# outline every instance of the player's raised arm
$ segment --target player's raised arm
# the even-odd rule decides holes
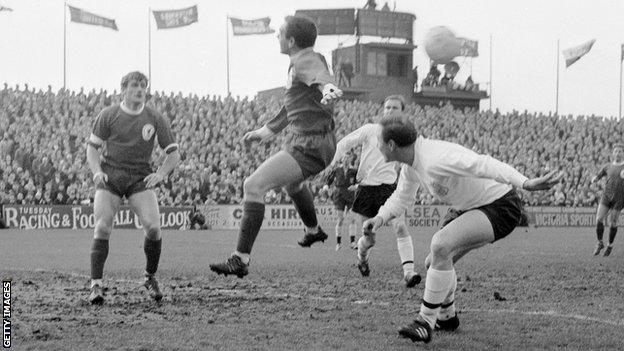
[[[605,176],[607,175],[607,168],[608,164],[606,165],[604,165],[597,174],[592,177],[590,181],[593,183],[599,180]]]

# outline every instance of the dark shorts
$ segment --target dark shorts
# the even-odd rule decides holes
[[[336,210],[343,211],[346,209],[349,210],[351,209],[354,201],[354,192],[346,190],[337,190],[332,196],[332,201],[335,206]]]
[[[109,180],[105,183],[96,185],[96,189],[101,189],[106,190],[122,198],[125,196],[127,198],[134,194],[147,190],[146,183],[142,180],[152,172],[150,170],[138,171],[119,168],[114,167],[107,164],[102,164],[102,170],[107,176]]]
[[[607,208],[612,209],[619,211],[623,209],[624,207],[624,197],[620,196],[616,196],[615,194],[605,192],[601,197],[600,202],[602,204],[606,206]]]
[[[376,216],[380,208],[392,194],[396,188],[396,184],[383,184],[375,186],[359,185],[355,193],[355,198],[352,209],[352,211],[368,218],[372,218]]]
[[[284,146],[284,150],[290,154],[296,161],[299,165],[305,178],[318,174],[330,164],[336,151],[336,142],[334,133],[331,130],[330,132],[306,134],[291,134],[287,142]]]
[[[474,209],[482,211],[488,218],[494,231],[495,241],[502,239],[512,232],[521,221],[522,217],[522,203],[514,188],[500,198],[491,203]],[[449,223],[460,216],[467,211],[460,211],[450,208],[442,222],[442,228]]]

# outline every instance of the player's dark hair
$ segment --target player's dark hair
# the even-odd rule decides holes
[[[286,24],[285,31],[285,38],[293,38],[297,46],[302,49],[314,46],[317,36],[317,28],[314,22],[306,17],[296,16],[287,16],[285,19]]]
[[[121,88],[126,88],[128,84],[131,80],[135,80],[139,82],[144,81],[145,81],[146,85],[148,84],[148,78],[142,73],[138,71],[134,71],[127,74],[122,78],[121,83]]]
[[[390,140],[394,141],[397,146],[404,147],[413,144],[418,136],[414,125],[403,116],[391,115],[392,116],[385,117],[381,119],[380,123],[382,127],[382,140],[387,144]]]
[[[406,102],[404,97],[403,96],[399,94],[394,94],[396,95],[391,95],[386,97],[384,100],[384,105],[389,100],[396,100],[400,101],[401,105],[401,111],[404,111],[406,106]]]

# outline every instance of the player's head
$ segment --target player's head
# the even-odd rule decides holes
[[[396,111],[404,111],[405,109],[405,100],[403,96],[401,95],[391,95],[387,97],[386,97],[384,101],[383,110],[383,115],[386,116]]]
[[[134,71],[127,74],[122,78],[121,83],[121,92],[123,99],[126,103],[142,103],[145,101],[147,93],[148,79],[142,72]]]
[[[380,121],[382,129],[379,139],[379,148],[387,162],[394,161],[400,161],[405,152],[413,145],[417,137],[417,133],[414,125],[403,116],[399,116],[392,114],[391,116],[385,117]]]
[[[285,23],[281,26],[278,33],[278,37],[280,45],[280,52],[284,54],[288,54],[299,49],[303,49],[314,46],[317,35],[317,29],[315,23],[311,20],[305,17],[295,16],[287,16],[285,19]]]
[[[617,143],[613,145],[612,157],[614,162],[622,162],[624,159],[624,144],[620,143]]]

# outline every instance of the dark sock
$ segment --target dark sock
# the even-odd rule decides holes
[[[611,227],[609,231],[609,245],[613,244],[617,231],[617,227]]]
[[[314,205],[314,199],[312,194],[307,186],[303,186],[301,190],[295,193],[289,194],[289,195],[293,201],[295,209],[297,210],[301,219],[305,226],[310,228],[317,227],[318,223]]]
[[[340,244],[341,242],[341,237],[339,237],[341,236],[337,237],[337,244]]]
[[[91,252],[91,279],[102,279],[105,262],[107,258],[109,249],[109,241],[101,239],[94,239],[92,243]]]
[[[265,207],[264,203],[252,202],[245,201],[243,205],[243,217],[242,217],[240,230],[238,238],[237,249],[238,252],[248,254],[250,253],[256,238],[262,225],[264,217]]]
[[[603,240],[604,224],[601,222],[597,222],[596,229],[596,233],[598,241],[602,241]]]
[[[350,241],[352,244],[355,240],[355,236],[350,236]]]
[[[144,243],[144,250],[146,257],[146,267],[145,269],[146,273],[152,275],[156,273],[158,267],[161,251],[162,239],[156,240],[152,240],[146,237],[145,236]]]

